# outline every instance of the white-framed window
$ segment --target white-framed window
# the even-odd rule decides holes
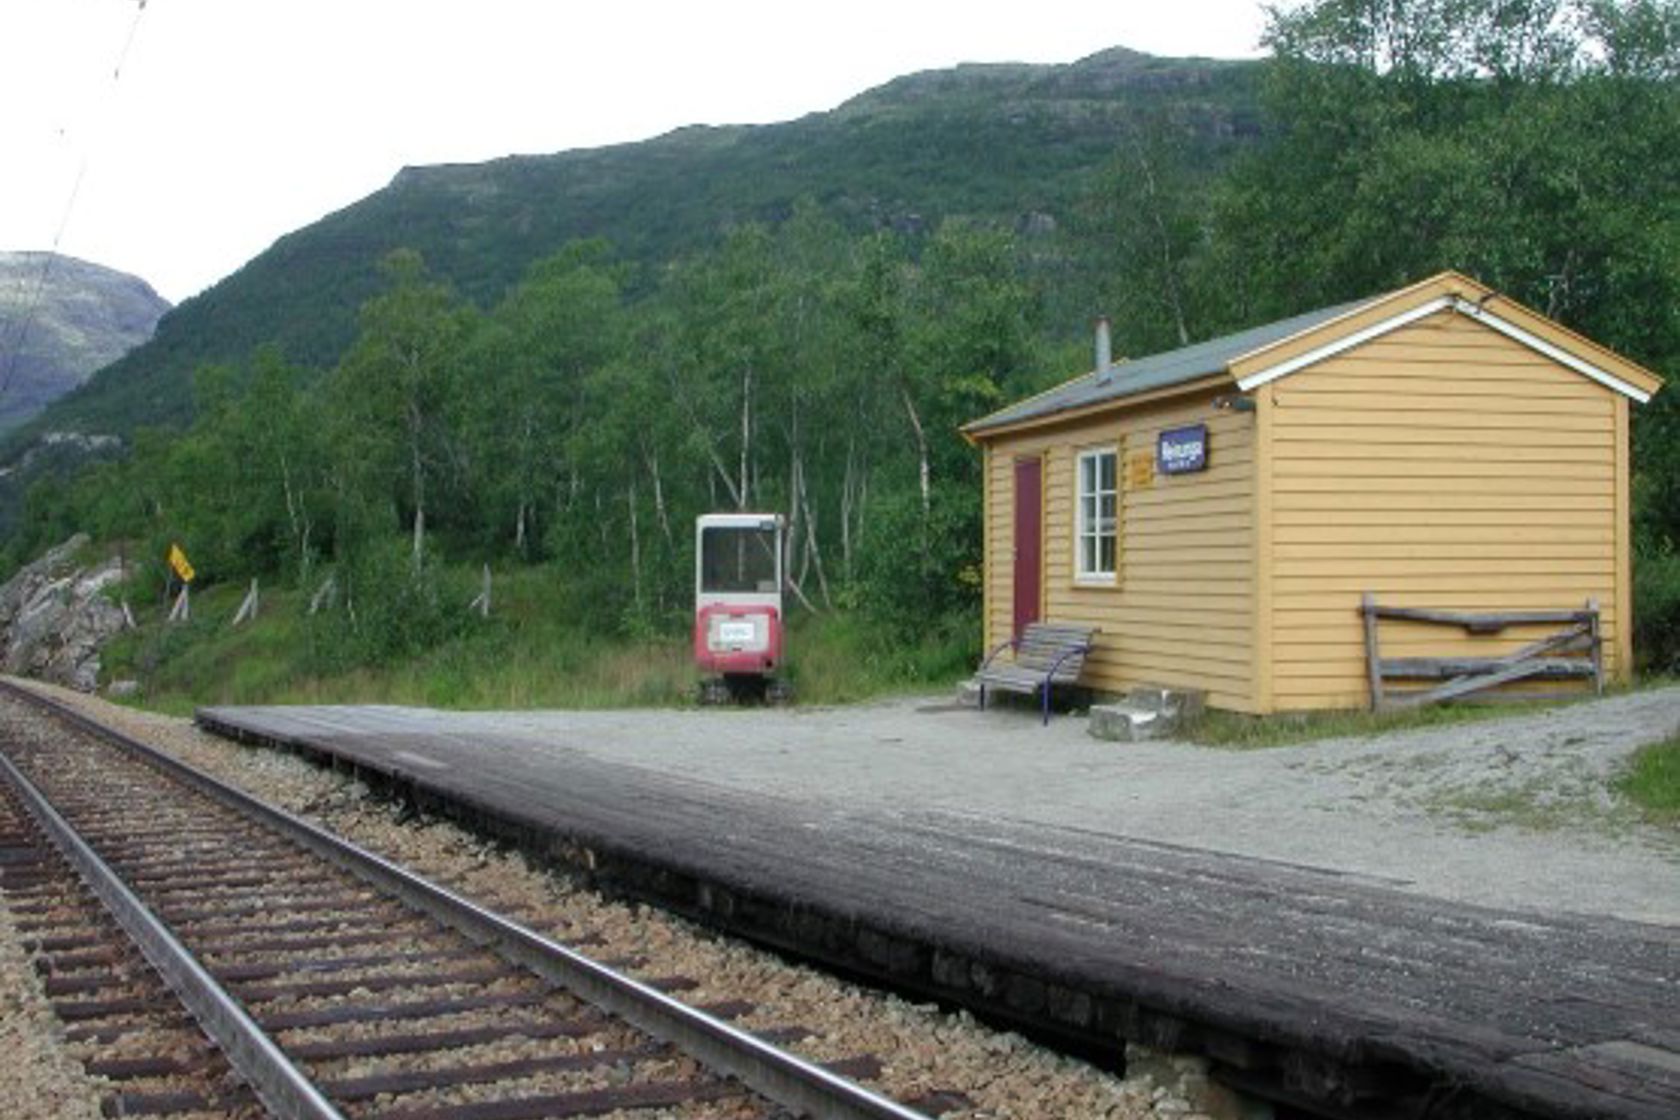
[[[1118,493],[1117,486],[1117,451],[1113,448],[1095,448],[1079,452],[1076,462],[1075,547],[1075,578],[1082,581],[1112,582],[1116,574]]]

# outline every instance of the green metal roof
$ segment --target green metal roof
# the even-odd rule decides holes
[[[1368,299],[1333,306],[1147,357],[1116,362],[1106,371],[1094,371],[969,423],[964,430],[972,434],[1110,401],[1118,402],[1132,396],[1190,382],[1226,371],[1231,360],[1315,327],[1373,302]]]

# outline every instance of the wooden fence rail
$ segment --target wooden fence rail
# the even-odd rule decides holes
[[[1589,599],[1584,609],[1547,611],[1465,612],[1380,606],[1371,592],[1365,592],[1361,604],[1372,711],[1388,707],[1413,706],[1459,699],[1518,681],[1592,679],[1596,692],[1603,692],[1604,674],[1601,617],[1596,601]],[[1561,628],[1506,654],[1490,657],[1467,656],[1382,658],[1380,647],[1380,622],[1384,619],[1460,627],[1470,636],[1498,636],[1513,627],[1557,626]],[[1388,682],[1402,680],[1441,681],[1439,685],[1395,691]]]

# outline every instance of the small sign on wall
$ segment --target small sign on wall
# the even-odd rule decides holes
[[[1204,423],[1164,430],[1158,436],[1156,459],[1159,471],[1165,475],[1185,474],[1205,470],[1207,463],[1207,428]]]
[[[1155,471],[1155,456],[1146,450],[1128,455],[1126,462],[1126,481],[1128,489],[1136,490],[1150,487],[1154,481]]]

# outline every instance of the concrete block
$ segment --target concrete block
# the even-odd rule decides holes
[[[971,680],[966,680],[958,683],[956,687],[955,696],[956,704],[963,707],[978,708],[980,704],[980,686]]]
[[[1091,706],[1087,731],[1094,738],[1120,742],[1140,741],[1170,737],[1187,723],[1200,716],[1205,709],[1205,695],[1197,690],[1183,690],[1150,687],[1132,689],[1121,702]]]
[[[1131,689],[1126,695],[1125,704],[1130,707],[1165,715],[1177,725],[1200,717],[1205,711],[1205,693],[1200,690],[1148,686]]]
[[[1134,708],[1121,704],[1092,705],[1089,711],[1087,726],[1087,731],[1092,737],[1108,741],[1130,742],[1157,737],[1150,728],[1159,720],[1159,714]]]

